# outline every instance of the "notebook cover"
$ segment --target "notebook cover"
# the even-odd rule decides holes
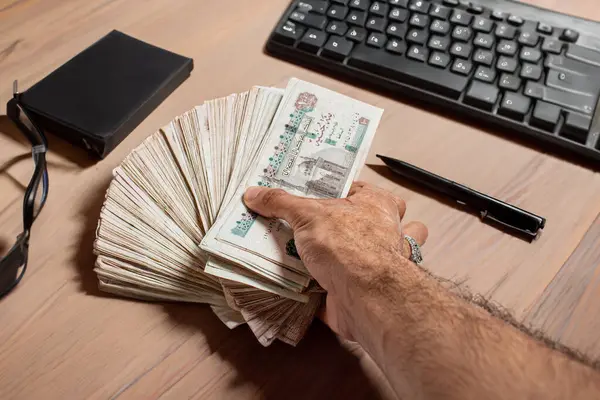
[[[22,103],[44,129],[90,151],[102,159],[108,154],[171,93],[189,76],[193,67],[193,60],[149,44],[115,30],[110,33],[77,55],[22,94]]]

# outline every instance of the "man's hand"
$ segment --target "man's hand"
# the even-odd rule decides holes
[[[407,207],[404,201],[388,192],[361,182],[354,182],[347,198],[322,200],[302,198],[289,194],[282,190],[257,187],[249,188],[243,198],[247,206],[264,217],[276,217],[287,221],[292,227],[298,253],[311,274],[328,293],[324,318],[325,322],[340,335],[353,340],[354,328],[347,298],[351,287],[361,287],[367,290],[379,284],[385,284],[386,268],[378,268],[383,260],[392,260],[410,257],[410,248],[403,234],[413,237],[420,245],[424,244],[428,234],[426,226],[418,222],[409,223],[404,228],[400,225]]]
[[[249,188],[244,197],[247,206],[264,216],[284,219],[291,225],[299,254],[311,274],[328,292],[325,320],[335,331],[349,339],[356,340],[371,356],[383,371],[400,399],[600,399],[600,377],[598,372],[571,360],[559,353],[551,350],[510,326],[448,292],[438,282],[407,259],[411,253],[402,233],[411,236],[422,245],[427,237],[427,230],[422,223],[409,223],[402,230],[401,223],[406,207],[404,201],[387,192],[362,183],[355,183],[346,199],[320,200],[299,198],[277,189]]]

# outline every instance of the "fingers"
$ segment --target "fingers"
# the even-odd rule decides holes
[[[413,238],[420,246],[424,245],[427,239],[428,235],[428,229],[422,222],[414,221],[410,222],[404,226],[403,231],[404,235],[407,235]]]
[[[410,222],[403,227],[403,234],[412,237],[420,246],[424,245],[427,239],[428,235],[428,229],[423,223],[419,222]],[[411,254],[410,244],[405,240],[403,240],[403,255],[408,258]]]
[[[369,186],[368,185],[366,182],[358,181],[354,181],[348,193],[348,196],[352,196],[365,187]]]
[[[405,214],[406,210],[406,202],[401,198],[397,196],[393,195],[391,195],[393,200],[396,204],[397,210],[398,208],[398,213],[400,217],[400,220],[402,220]]]
[[[298,222],[302,216],[306,217],[312,213],[317,205],[315,200],[298,197],[288,193],[281,189],[271,189],[263,187],[249,187],[244,194],[244,201],[247,207],[259,214],[265,217],[269,218],[273,217],[283,219],[289,223],[294,230]]]
[[[355,196],[372,200],[382,201],[384,199],[389,199],[394,202],[401,220],[404,216],[406,211],[406,204],[404,200],[388,191],[361,181],[355,181],[353,184],[347,196]]]

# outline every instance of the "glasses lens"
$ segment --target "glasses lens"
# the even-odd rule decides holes
[[[14,246],[0,263],[0,298],[9,292],[21,279],[25,271],[25,267],[24,256],[21,248],[18,244]]]

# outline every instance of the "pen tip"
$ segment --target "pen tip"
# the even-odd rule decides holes
[[[376,157],[377,157],[383,161],[383,162],[387,164],[387,163],[389,159],[389,157],[383,155],[377,154],[376,153]]]

